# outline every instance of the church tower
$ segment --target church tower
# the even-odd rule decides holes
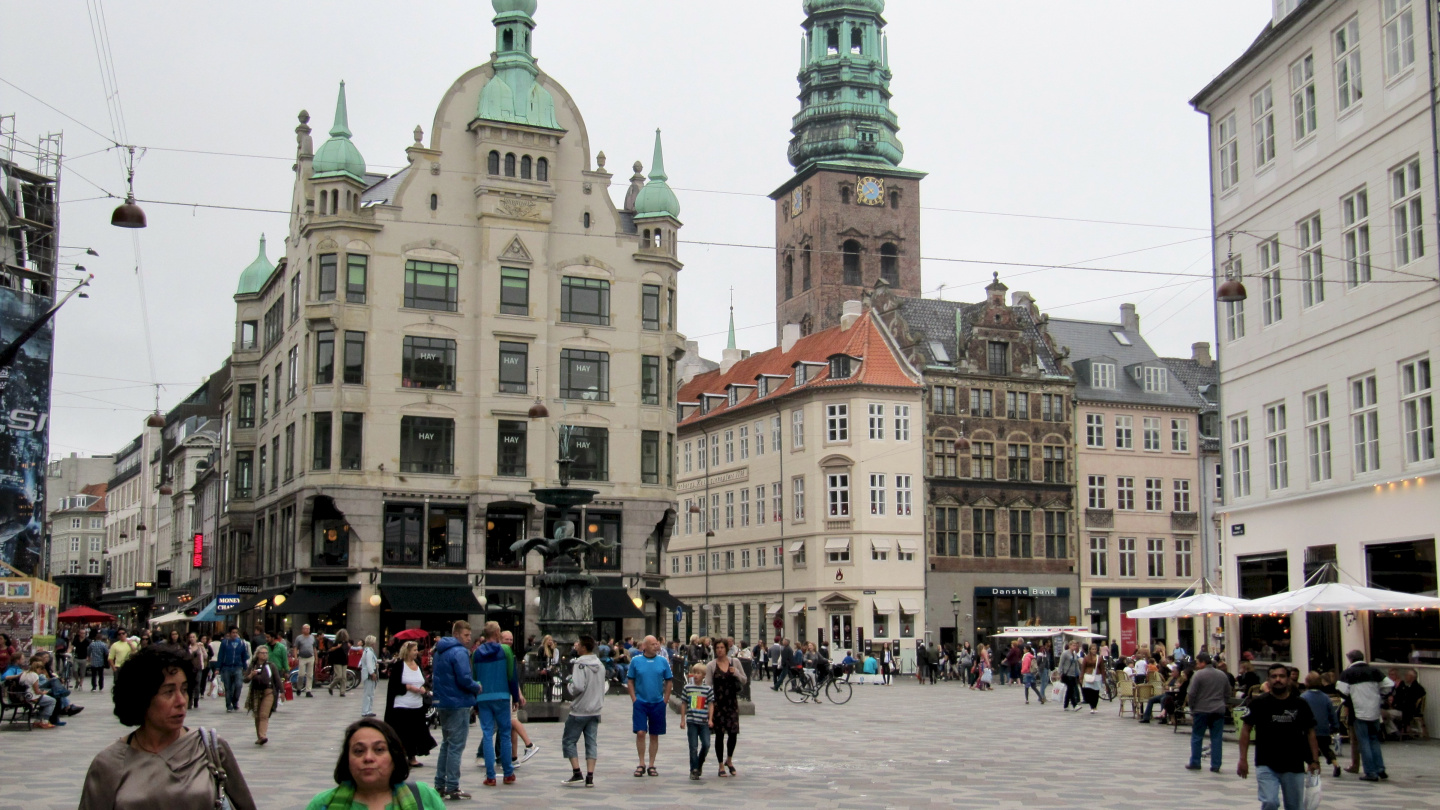
[[[799,78],[801,110],[793,119],[789,158],[797,173],[770,195],[776,206],[776,266],[777,336],[787,323],[798,323],[806,334],[839,324],[844,301],[859,299],[882,278],[899,296],[921,296],[920,248],[920,181],[926,173],[900,168],[904,150],[897,136],[899,120],[890,107],[891,94],[883,0],[804,0],[805,19]]]

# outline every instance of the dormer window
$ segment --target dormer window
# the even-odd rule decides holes
[[[1116,368],[1114,363],[1091,363],[1091,379],[1090,384],[1092,388],[1101,389],[1114,389],[1116,382]]]
[[[757,379],[757,398],[762,398],[769,393],[769,379],[763,376]]]
[[[1148,393],[1168,393],[1168,375],[1166,369],[1154,367],[1143,367],[1143,388]]]
[[[831,379],[846,379],[850,377],[852,372],[852,358],[845,356],[838,356],[830,359],[829,364],[829,375]]]
[[[808,380],[807,373],[807,368],[803,363],[797,365],[795,368],[795,378],[797,386],[805,384]]]
[[[701,414],[708,414],[710,409],[709,397],[702,395],[700,402],[700,410]]]
[[[733,385],[729,387],[727,397],[727,404],[732,407],[737,404],[739,398],[738,393],[738,388]]]

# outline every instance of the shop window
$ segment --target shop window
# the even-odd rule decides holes
[[[1275,616],[1241,616],[1240,633],[1241,654],[1249,652],[1256,662],[1291,661],[1290,640],[1290,619],[1289,615]],[[1255,599],[1287,591],[1290,587],[1287,554],[1280,553],[1237,558],[1239,596],[1246,599]]]
[[[407,504],[385,503],[383,517],[382,551],[384,564],[388,566],[420,566],[421,530],[424,506],[420,504]]]
[[[503,420],[498,423],[497,475],[523,478],[527,473],[527,422]]]
[[[457,568],[464,569],[466,565],[466,531],[469,513],[465,507],[431,507],[428,512],[427,527],[427,563],[430,568]]]
[[[455,390],[456,360],[456,341],[447,339],[407,336],[402,339],[402,386],[408,388],[420,388],[450,391]]]
[[[453,452],[455,420],[429,417],[405,416],[401,418],[400,443],[400,472],[412,473],[450,475],[454,473]]]
[[[1387,613],[1370,612],[1371,661],[1403,663],[1440,665],[1440,612],[1426,610]],[[1401,543],[1371,545],[1366,548],[1368,583],[1371,587],[1383,588],[1414,594],[1435,595],[1437,591],[1436,546],[1434,538]]]

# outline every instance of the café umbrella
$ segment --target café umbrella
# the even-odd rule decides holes
[[[1440,598],[1376,588],[1338,583],[1321,583],[1251,601],[1236,612],[1246,615],[1287,614],[1296,612],[1359,611],[1385,612],[1424,609],[1440,609]]]
[[[1157,619],[1178,618],[1209,615],[1232,615],[1245,613],[1244,608],[1252,604],[1249,600],[1212,593],[1199,593],[1186,597],[1151,605],[1126,612],[1126,617],[1134,619]]]

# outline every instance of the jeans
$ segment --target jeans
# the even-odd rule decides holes
[[[1222,744],[1225,716],[1224,712],[1192,712],[1191,755],[1188,764],[1196,769],[1201,766],[1202,748],[1206,732],[1209,731],[1211,748],[1210,757],[1211,769],[1217,771],[1221,768],[1222,758]]]
[[[1278,810],[1282,805],[1281,799],[1283,794],[1283,807],[1287,810],[1302,810],[1305,778],[1305,772],[1275,772],[1267,766],[1258,766],[1256,770],[1258,797],[1261,804],[1261,810]]]
[[[36,699],[37,709],[35,715],[35,722],[52,722],[56,719],[55,714],[56,702],[54,698],[48,695],[42,695]]]
[[[90,667],[90,673],[91,687],[92,691],[103,691],[105,688],[105,669],[104,665]]]
[[[41,686],[47,689],[49,696],[53,698],[57,701],[57,707],[58,711],[63,712],[67,710],[69,706],[68,696],[71,694],[69,688],[65,686],[61,678],[51,678],[44,681]]]
[[[1036,681],[1036,676],[1032,673],[1028,673],[1023,676],[1025,691],[1025,695],[1027,702],[1030,691],[1034,691],[1041,703],[1045,702],[1046,698],[1041,688]]]
[[[699,772],[702,768],[711,746],[712,730],[705,724],[693,721],[687,720],[686,728],[689,745],[690,771]]]
[[[566,721],[562,738],[562,755],[568,759],[578,759],[578,742],[583,733],[585,743],[586,759],[592,761],[598,759],[598,727],[600,723],[600,715],[584,716],[570,715]]]
[[[1363,774],[1367,776],[1376,776],[1386,770],[1381,747],[1381,739],[1380,720],[1362,720],[1356,719],[1352,723],[1356,745],[1360,753]]]
[[[233,710],[238,708],[240,695],[242,688],[242,669],[238,667],[224,667],[220,670],[225,693],[226,709]]]
[[[1148,699],[1142,714],[1142,721],[1147,722],[1152,721],[1153,712],[1155,705],[1163,702],[1166,694],[1159,694]]]
[[[785,677],[785,669],[777,664],[773,669],[773,683],[772,688],[777,691],[780,689]]]
[[[438,709],[442,737],[436,764],[434,788],[442,795],[458,790],[461,761],[468,734],[470,707]]]
[[[513,775],[514,769],[512,758],[512,740],[510,716],[510,702],[508,698],[503,700],[485,700],[477,702],[482,738],[477,755],[484,757],[487,779],[494,779],[496,775],[496,753],[495,746],[496,730],[500,729],[506,732],[499,735],[499,754],[505,777]]]
[[[377,680],[370,678],[366,678],[364,682],[364,695],[361,708],[361,712],[362,716],[373,714],[373,706],[377,684]]]

